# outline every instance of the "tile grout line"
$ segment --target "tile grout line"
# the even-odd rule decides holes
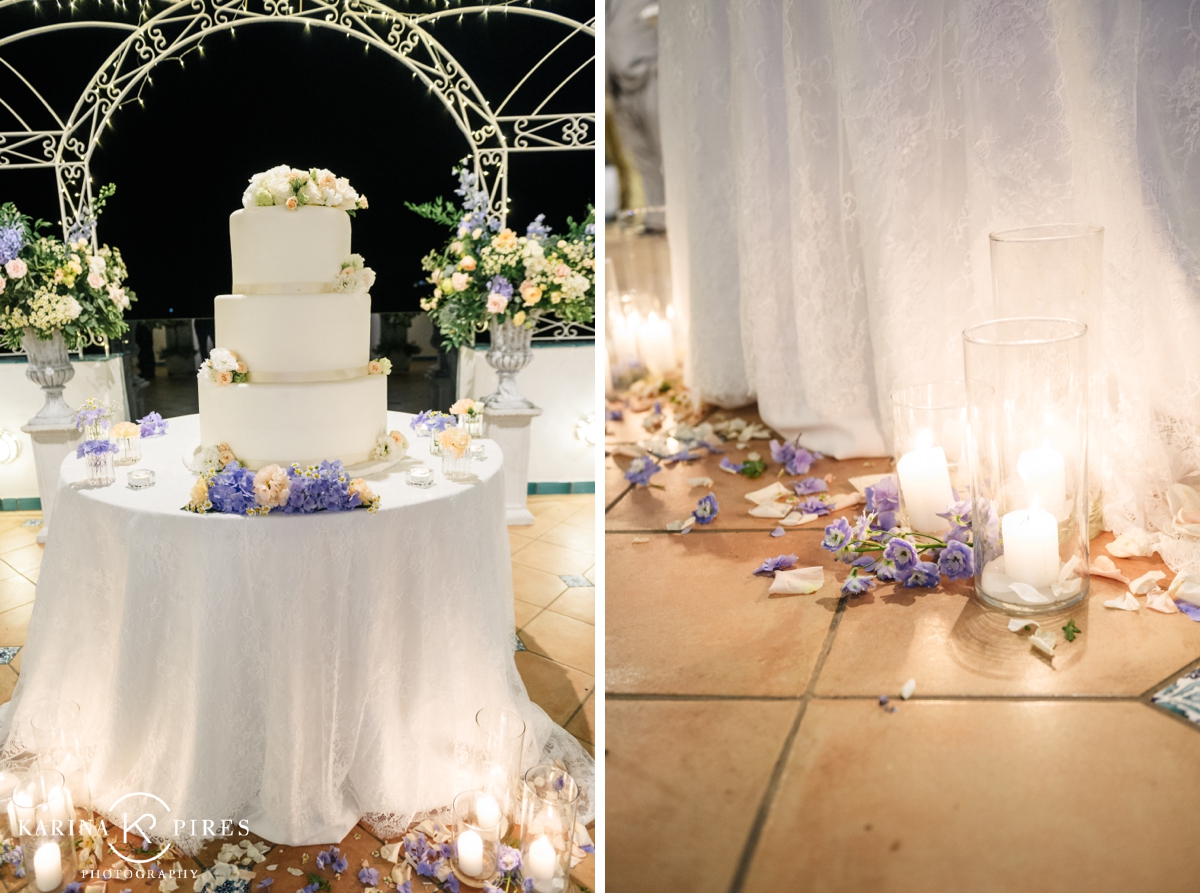
[[[741,893],[759,841],[797,736],[822,668],[831,649],[847,605],[848,596],[841,596],[834,616],[813,669],[808,685],[800,701],[795,718],[784,743],[769,780],[742,851],[730,889],[728,893]]]

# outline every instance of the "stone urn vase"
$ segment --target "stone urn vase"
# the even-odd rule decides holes
[[[499,381],[496,391],[484,398],[485,407],[493,410],[526,409],[534,408],[533,404],[519,392],[515,381],[517,373],[530,363],[533,357],[531,345],[532,329],[516,325],[510,320],[499,322],[494,315],[488,325],[492,343],[485,356],[487,362],[497,373]]]
[[[64,386],[73,378],[74,370],[70,363],[67,346],[61,330],[55,330],[49,340],[40,339],[32,328],[24,328],[22,344],[28,359],[26,376],[45,391],[44,407],[30,420],[30,425],[41,426],[60,426],[74,423],[74,412],[66,403],[63,397]]]

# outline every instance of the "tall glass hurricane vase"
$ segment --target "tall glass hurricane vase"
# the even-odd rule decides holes
[[[63,398],[63,390],[74,375],[62,330],[55,330],[49,340],[39,339],[34,329],[26,328],[23,333],[22,344],[28,359],[26,376],[45,391],[45,403],[31,421],[35,424],[48,425],[64,425],[73,424],[74,414]]]
[[[972,513],[977,595],[985,604],[1012,614],[1038,614],[1077,604],[1088,592],[1088,390],[1086,325],[1070,319],[1017,318],[992,321],[966,329],[963,335],[966,375],[971,393],[969,446],[972,482]]]
[[[533,408],[533,404],[520,393],[516,384],[516,376],[533,358],[531,345],[532,337],[532,328],[525,325],[516,325],[509,320],[498,321],[496,316],[492,316],[489,326],[491,345],[486,355],[487,362],[497,373],[499,379],[496,391],[486,397],[483,401],[488,408],[496,410]]]
[[[989,237],[994,301],[994,318],[1051,317],[1077,320],[1087,325],[1094,341],[1103,321],[1103,227],[1089,224],[1047,224],[991,233]],[[1104,380],[1102,349],[1094,342],[1089,355],[1089,416],[1091,421],[1089,437],[1089,534],[1093,539],[1103,528],[1103,499],[1101,489],[1103,449],[1101,433],[1105,416],[1104,395],[1109,392]]]

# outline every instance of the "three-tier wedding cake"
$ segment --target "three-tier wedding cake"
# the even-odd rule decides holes
[[[200,449],[221,446],[252,471],[270,464],[305,466],[335,459],[348,466],[379,458],[375,447],[386,431],[388,364],[370,361],[370,287],[375,276],[351,250],[351,211],[367,204],[345,181],[324,170],[299,171],[284,166],[255,176],[245,194],[242,207],[229,217],[234,293],[215,297],[215,348],[199,372]]]

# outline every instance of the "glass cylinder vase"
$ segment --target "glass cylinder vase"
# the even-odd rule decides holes
[[[893,439],[900,503],[900,523],[915,531],[935,535],[945,532],[950,527],[949,520],[940,516],[949,512],[954,503],[967,498],[970,488],[970,479],[967,446],[969,431],[967,382],[956,380],[914,385],[892,392],[893,419]]]
[[[1076,320],[1027,317],[987,322],[964,330],[964,358],[970,396],[970,452],[976,595],[986,604],[1012,614],[1038,614],[1077,604],[1088,592],[1088,390],[1086,326]]]
[[[452,803],[454,843],[452,867],[456,876],[467,885],[480,887],[497,876],[502,816],[499,806],[491,795],[483,791],[471,791],[458,794]]]
[[[103,487],[111,485],[115,480],[114,459],[115,449],[92,448],[84,452],[84,460],[87,474],[86,482],[89,487]],[[100,440],[98,441],[86,441],[84,446],[105,444],[110,442]]]
[[[458,426],[463,428],[474,438],[479,438],[483,436],[484,419],[482,413],[477,413],[473,415],[469,413],[462,413],[457,415],[457,420]]]
[[[989,237],[995,318],[1050,317],[1077,320],[1088,326],[1093,342],[1102,329],[1104,294],[1103,269],[1104,227],[1088,224],[1047,224],[991,233]],[[1094,343],[1089,355],[1089,415],[1091,422],[1088,443],[1089,462],[1089,538],[1097,537],[1103,526],[1103,499],[1102,492],[1104,395],[1110,390],[1106,384],[1102,351]]]
[[[554,765],[544,764],[533,767],[525,774],[520,845],[522,881],[532,881],[532,889],[538,893],[564,893],[568,885],[579,791],[573,777]]]
[[[492,796],[499,805],[502,813],[501,836],[505,836],[518,820],[521,801],[521,768],[526,728],[525,721],[514,711],[500,706],[489,706],[477,711],[476,773],[482,790]]]
[[[118,466],[134,465],[141,460],[140,434],[139,436],[121,437],[116,438],[117,452],[114,464]]]
[[[74,843],[74,811],[69,792],[60,773],[50,770],[41,770],[25,777],[15,790],[10,808],[10,820],[18,828],[25,872],[32,882],[29,888],[40,893],[56,893],[63,890],[74,880],[77,866]]]
[[[452,450],[443,448],[441,452],[443,477],[452,481],[461,481],[471,477],[471,457],[468,449],[457,454]]]
[[[433,428],[429,434],[429,447],[431,456],[437,457],[443,455],[443,450],[440,443],[439,437],[440,431]]]
[[[88,820],[92,818],[92,801],[89,782],[87,753],[82,745],[79,726],[80,707],[76,702],[65,700],[44,701],[36,704],[30,721],[39,768],[61,772],[74,805],[85,810]]]

